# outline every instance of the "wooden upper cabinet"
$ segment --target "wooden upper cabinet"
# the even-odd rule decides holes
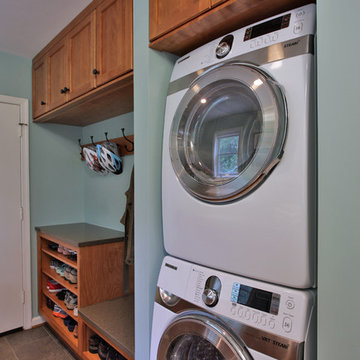
[[[172,30],[182,24],[192,19],[209,9],[215,0],[181,0],[183,1],[175,0],[149,0],[150,12],[150,41]]]
[[[48,108],[47,91],[47,75],[46,73],[47,69],[46,62],[47,58],[43,57],[36,62],[33,66],[33,111],[34,117],[39,116],[46,112]]]
[[[96,69],[98,73],[96,81],[97,86],[98,86],[132,70],[132,0],[106,0],[97,6],[96,11],[96,32],[97,36],[96,43]]]
[[[228,0],[211,0],[211,6],[213,7],[217,5],[226,1]]]
[[[87,92],[95,87],[95,77],[93,73],[95,69],[95,11],[93,11],[76,26],[70,31],[67,37],[68,54],[69,100],[79,96]]]
[[[69,86],[67,65],[68,65],[67,49],[66,44],[66,39],[64,38],[57,43],[50,49],[48,53],[47,64],[48,69],[47,70],[48,82],[49,86],[48,91],[48,110],[51,110],[63,104],[67,101],[68,97]]]

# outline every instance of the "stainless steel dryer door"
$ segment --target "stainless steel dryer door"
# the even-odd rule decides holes
[[[157,360],[199,360],[203,359],[220,360],[254,360],[241,340],[237,338],[221,323],[215,320],[212,316],[196,311],[189,311],[188,313],[178,316],[166,329],[160,341],[157,356]]]
[[[194,80],[180,102],[173,119],[170,135],[170,156],[174,170],[183,187],[192,195],[201,200],[216,203],[222,203],[243,197],[259,185],[280,160],[286,135],[287,119],[286,102],[280,87],[271,77],[255,66],[239,63],[227,63],[210,69]]]

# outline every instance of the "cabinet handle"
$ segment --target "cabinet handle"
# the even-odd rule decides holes
[[[46,102],[42,101],[41,100],[40,105],[46,105]]]
[[[65,90],[64,89],[60,89],[60,93],[63,94],[65,93]]]
[[[93,74],[96,75],[101,73],[96,69],[93,69]]]
[[[62,94],[66,94],[65,93],[70,91],[70,89],[66,87],[64,87],[64,88],[60,90],[61,95]]]

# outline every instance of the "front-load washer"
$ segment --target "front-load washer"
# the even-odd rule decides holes
[[[209,43],[179,59],[174,66],[167,97],[164,126],[162,181],[163,229],[165,249],[170,255],[240,275],[296,288],[309,288],[315,286],[316,210],[316,130],[314,76],[314,52],[315,4],[310,4],[241,29]]]
[[[217,360],[268,360],[272,359],[287,360],[316,360],[316,305],[315,290],[299,290],[249,279],[197,265],[168,256],[163,261],[158,280],[156,298],[154,305],[150,360],[196,360],[200,359]]]

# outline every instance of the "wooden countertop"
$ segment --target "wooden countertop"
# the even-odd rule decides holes
[[[134,296],[132,295],[125,296],[89,306],[79,309],[79,312],[84,321],[90,325],[101,335],[113,342],[116,346],[127,354],[134,358],[135,351],[134,330]]]
[[[35,227],[36,231],[59,240],[75,247],[81,247],[93,245],[97,245],[107,243],[123,241],[124,239],[124,234],[123,232],[87,223],[74,223],[72,224],[67,224],[47,226],[41,226]]]

